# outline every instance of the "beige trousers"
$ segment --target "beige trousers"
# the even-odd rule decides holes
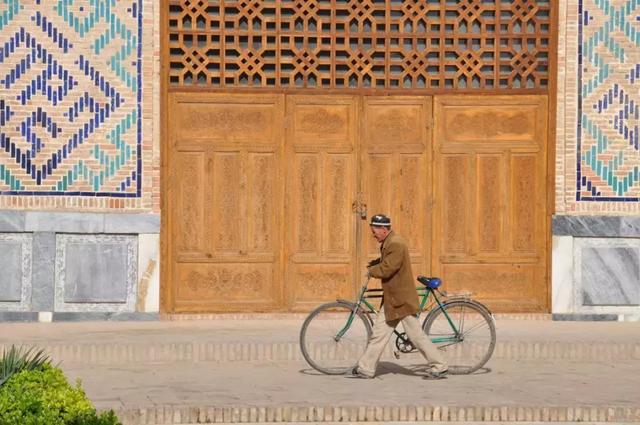
[[[401,322],[407,335],[411,341],[426,359],[428,363],[429,370],[435,372],[442,372],[447,370],[448,366],[444,357],[434,344],[429,339],[423,331],[417,318],[412,315],[400,319],[387,322],[384,315],[384,311],[381,310],[377,316],[372,330],[372,334],[365,351],[359,360],[357,367],[360,373],[370,376],[374,376],[377,364],[396,326]]]

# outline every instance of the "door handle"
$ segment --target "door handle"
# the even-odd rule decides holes
[[[362,220],[366,220],[367,216],[367,206],[365,203],[358,201],[354,201],[352,204],[352,210],[353,212],[358,214]]]

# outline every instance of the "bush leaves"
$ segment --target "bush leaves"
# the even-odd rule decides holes
[[[50,365],[51,361],[48,355],[46,355],[43,349],[37,350],[33,347],[26,349],[22,347],[18,348],[13,345],[8,349],[5,349],[0,360],[0,387],[13,375],[24,370],[39,370],[45,365]]]

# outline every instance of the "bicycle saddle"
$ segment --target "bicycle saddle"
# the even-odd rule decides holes
[[[442,282],[440,278],[436,277],[428,277],[421,275],[420,274],[417,278],[418,281],[427,287],[431,289],[436,289],[440,286]]]

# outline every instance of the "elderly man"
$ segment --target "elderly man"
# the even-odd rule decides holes
[[[408,337],[426,359],[428,364],[427,378],[434,379],[442,379],[446,373],[448,366],[443,356],[422,330],[416,315],[419,311],[419,298],[415,285],[407,243],[404,239],[392,230],[390,218],[381,214],[371,217],[370,226],[373,236],[381,245],[381,258],[369,262],[368,276],[381,279],[383,291],[383,314],[379,314],[374,324],[371,338],[364,353],[360,359],[357,366],[352,372],[353,376],[363,378],[373,378],[375,374],[377,363],[396,326],[401,322]]]

